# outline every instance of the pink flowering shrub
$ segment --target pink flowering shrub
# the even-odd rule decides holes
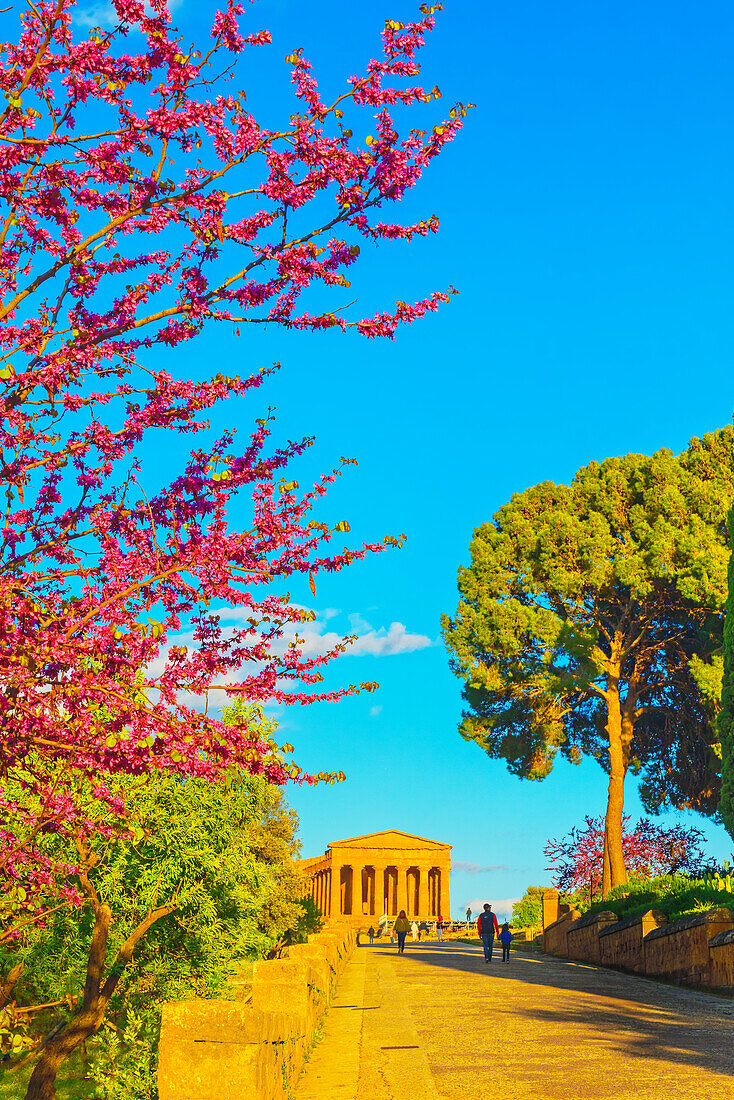
[[[702,832],[694,827],[675,826],[668,828],[645,819],[640,820],[633,830],[629,828],[630,816],[624,816],[622,822],[622,844],[626,868],[633,874],[643,875],[649,878],[679,872],[695,873],[704,861],[701,845],[704,838]],[[574,828],[562,838],[550,840],[544,850],[553,874],[553,885],[564,891],[589,897],[590,887],[595,895],[599,892],[602,880],[604,849],[604,819],[585,816],[585,828]]]

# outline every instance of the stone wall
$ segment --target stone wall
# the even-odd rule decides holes
[[[356,943],[353,929],[343,926],[327,927],[325,931],[308,937],[308,943],[287,948],[283,958],[255,963],[250,991],[246,1001],[200,1000],[164,1004],[160,1039],[158,1080],[159,1100],[274,1100],[284,1100],[302,1068],[320,1020],[332,998],[338,978]]]
[[[667,924],[667,916],[655,910],[649,910],[643,914],[606,925],[599,933],[599,960],[602,965],[615,967],[638,973],[645,973],[644,938],[654,929]]]
[[[618,967],[651,977],[684,983],[731,989],[734,985],[734,916],[728,908],[701,911],[669,925],[662,913],[653,910],[623,921],[617,921],[612,911],[600,912],[581,917],[577,912],[567,913],[543,930],[543,950],[548,954],[580,961]]]
[[[591,912],[570,923],[567,932],[567,953],[570,958],[596,963],[601,962],[600,955],[599,938],[602,930],[617,920],[616,914],[611,911]]]
[[[653,930],[644,938],[645,962],[645,973],[650,976],[660,976],[671,980],[697,984],[708,984],[710,979],[709,941],[719,933],[734,927],[731,910],[721,908],[702,912]]]
[[[565,913],[551,924],[543,929],[543,948],[546,953],[561,957],[568,957],[567,935],[570,927],[581,915],[574,910]]]
[[[734,929],[729,929],[718,933],[709,942],[710,969],[709,974],[709,983],[714,988],[723,988],[728,987],[730,991],[734,984]]]

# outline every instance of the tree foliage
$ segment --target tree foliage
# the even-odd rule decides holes
[[[721,698],[721,708],[718,717],[718,727],[722,756],[722,775],[720,804],[719,808],[723,822],[732,837],[734,837],[734,551],[728,565],[728,588],[726,604],[724,628],[723,676]],[[734,509],[729,512],[728,521],[730,544],[734,548]]]
[[[542,922],[542,899],[543,887],[529,886],[522,897],[512,905],[512,922],[514,926],[528,928],[539,926]]]
[[[285,937],[298,938],[307,915],[297,900],[301,883],[295,867],[297,819],[284,803],[282,792],[260,776],[253,777],[236,768],[220,783],[161,774],[150,777],[116,777],[110,780],[111,794],[125,800],[126,829],[114,812],[101,813],[88,781],[80,784],[77,792],[97,827],[96,838],[84,851],[87,904],[61,906],[42,922],[30,921],[17,930],[17,938],[3,948],[0,964],[5,973],[22,965],[9,1005],[9,1038],[35,1017],[27,1008],[56,1002],[56,1009],[42,1015],[45,1032],[61,1024],[60,1036],[72,1032],[84,1002],[90,962],[90,945],[99,929],[97,914],[102,906],[109,908],[108,936],[99,953],[103,985],[112,984],[99,1037],[90,1047],[91,1073],[109,1100],[135,1100],[153,1095],[156,1045],[162,1004],[168,1000],[230,995],[227,982],[244,960],[260,957]],[[75,838],[66,830],[44,835],[41,847],[55,863],[81,861]],[[135,947],[134,966],[124,966],[124,947],[146,916],[168,898],[176,899],[168,914],[150,927]],[[23,1047],[37,1050],[41,1038],[31,1029]],[[19,787],[12,792],[20,805],[34,797]]]
[[[666,828],[647,819],[640,820],[633,830],[629,828],[630,816],[624,816],[622,824],[622,839],[625,864],[628,871],[648,878],[679,873],[694,874],[701,868],[704,860],[702,845],[704,838],[703,833],[694,827],[674,826]],[[576,894],[591,900],[590,894],[598,894],[602,884],[604,853],[605,819],[601,817],[593,818],[586,815],[584,828],[576,827],[562,838],[549,840],[543,851],[554,874],[553,885],[564,891]]]
[[[718,742],[711,723],[716,711],[721,672],[721,625],[728,557],[726,514],[734,495],[733,432],[730,427],[693,441],[679,457],[664,449],[652,456],[628,455],[592,463],[578,471],[570,485],[541,484],[516,495],[473,534],[470,567],[459,570],[460,601],[454,618],[443,617],[443,628],[454,672],[464,680],[465,711],[460,731],[523,778],[545,778],[559,752],[574,763],[593,755],[609,773],[606,831],[610,865],[605,888],[625,882],[622,823],[625,776],[630,769],[642,773],[641,789],[649,807],[686,806],[713,813],[718,800]]]
[[[202,414],[229,396],[251,394],[265,374],[187,381],[145,364],[151,346],[177,347],[211,323],[269,323],[313,329],[354,324],[368,336],[388,335],[447,296],[358,322],[294,313],[296,300],[314,283],[336,291],[360,250],[350,239],[412,238],[437,230],[435,219],[406,227],[377,221],[377,211],[401,198],[463,124],[460,105],[430,133],[412,130],[401,139],[390,117],[391,104],[410,106],[436,97],[415,84],[416,53],[435,24],[432,10],[408,26],[389,21],[382,34],[382,55],[327,105],[300,49],[289,58],[298,110],[280,129],[268,129],[247,111],[245,94],[225,94],[240,55],[269,41],[268,32],[242,33],[237,24],[245,9],[231,0],[214,18],[209,46],[184,52],[164,1],[113,0],[117,26],[75,34],[73,0],[47,0],[22,11],[18,38],[0,49],[0,83],[7,102],[0,114],[0,186],[8,211],[0,227],[0,462],[6,502],[0,547],[0,777],[19,767],[40,792],[58,761],[65,765],[49,800],[38,802],[45,819],[29,823],[26,843],[0,822],[0,867],[40,887],[47,868],[31,868],[35,830],[62,821],[71,804],[64,795],[70,773],[170,773],[215,777],[234,763],[283,782],[283,766],[240,725],[225,726],[195,702],[215,686],[251,701],[307,702],[344,693],[319,691],[320,667],[344,647],[315,660],[305,658],[296,631],[310,616],[282,591],[289,576],[311,581],[322,570],[336,571],[383,544],[332,552],[327,543],[350,524],[313,519],[313,510],[348,460],[305,492],[283,475],[287,464],[312,443],[308,438],[269,450],[270,420],[261,418],[240,451],[228,431],[210,447],[194,450],[179,477],[147,494],[140,475],[139,444],[158,430],[188,435],[208,426]],[[377,109],[377,135],[359,148],[344,116]],[[234,531],[226,521],[228,504],[240,493],[251,498],[250,526]],[[211,607],[236,608],[242,624],[226,631]],[[170,644],[188,628],[193,645]],[[292,646],[281,646],[284,630],[295,634]],[[13,813],[0,791],[0,813]]]
[[[312,781],[246,718],[225,723],[202,705],[214,687],[246,703],[307,703],[375,687],[370,683],[323,692],[321,668],[345,647],[312,659],[305,656],[298,626],[313,617],[286,590],[291,580],[315,588],[320,570],[332,572],[400,540],[333,550],[332,539],[349,531],[348,521],[317,518],[314,511],[349,459],[302,492],[287,467],[313,442],[308,436],[280,447],[271,444],[271,417],[258,418],[239,446],[232,431],[192,451],[178,475],[165,485],[141,471],[140,444],[204,431],[208,411],[230,396],[249,397],[269,373],[192,379],[160,368],[162,350],[177,348],[211,324],[270,324],[310,330],[353,327],[367,337],[386,336],[446,301],[453,289],[372,317],[350,318],[340,302],[362,241],[411,240],[437,231],[435,217],[405,226],[381,220],[460,129],[467,109],[458,103],[435,125],[399,134],[392,107],[420,110],[441,94],[417,85],[417,56],[438,10],[424,6],[416,23],[385,22],[379,56],[327,103],[300,48],[287,57],[296,103],[290,117],[269,128],[228,85],[247,51],[268,45],[268,31],[243,31],[244,6],[231,0],[214,15],[208,44],[187,47],[173,26],[165,0],[112,0],[113,28],[78,31],[75,0],[42,0],[22,6],[17,31],[0,49],[0,189],[6,209],[0,221],[0,464],[5,493],[0,550],[0,882],[5,905],[4,943],[17,943],[48,921],[91,920],[84,994],[68,1024],[45,1048],[28,1096],[52,1098],[55,1068],[72,1046],[97,1031],[135,951],[160,921],[176,924],[193,884],[164,873],[156,888],[118,876],[119,897],[105,894],[100,854],[149,842],[134,808],[146,787],[172,790],[250,773],[272,781]],[[238,495],[247,500],[248,521],[238,530],[228,520],[229,503]],[[128,885],[150,901],[132,908],[134,927],[109,904],[126,910]],[[309,290],[334,296],[327,311],[308,312]],[[366,110],[373,132],[361,143],[351,128]],[[221,623],[222,607],[234,616],[232,628]]]

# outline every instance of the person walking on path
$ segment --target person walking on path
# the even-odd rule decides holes
[[[374,931],[375,931],[373,926],[369,926],[371,927],[368,930],[369,939],[370,945],[372,945],[374,941]]]
[[[413,943],[418,939],[418,924],[414,919],[411,924],[411,932]]]
[[[428,935],[429,929],[427,924],[425,920],[420,922],[418,929],[418,939],[420,943],[422,933],[423,934]]]
[[[500,937],[500,942],[502,943],[503,953],[503,962],[510,962],[510,948],[512,937],[509,925],[506,921],[502,926]]]
[[[491,963],[494,938],[499,931],[498,923],[489,903],[485,903],[483,907],[483,911],[480,915],[477,922],[478,934],[482,940],[484,948],[485,959],[485,963]]]
[[[405,910],[401,910],[393,926],[393,932],[397,935],[398,945],[398,953],[404,953],[406,936],[411,926],[407,918]]]
[[[467,905],[466,913],[466,917],[467,927],[471,921],[472,909],[468,906]]]
[[[437,921],[437,938],[439,942],[443,941],[443,917],[439,914]]]

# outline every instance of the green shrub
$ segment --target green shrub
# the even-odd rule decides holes
[[[104,1100],[148,1100],[155,1096],[156,1053],[162,1004],[168,1000],[233,996],[227,982],[244,959],[260,958],[290,933],[296,938],[305,934],[314,916],[296,899],[299,880],[294,865],[296,817],[283,800],[282,792],[259,778],[234,772],[226,784],[162,776],[106,779],[111,795],[124,795],[128,830],[103,831],[114,819],[101,821],[91,843],[100,860],[89,874],[100,900],[110,905],[113,921],[107,953],[108,967],[122,942],[156,904],[175,897],[176,910],[153,925],[136,947],[133,960],[123,972],[100,1031],[88,1044],[87,1074]],[[69,998],[68,1006],[54,1009],[53,1018],[41,1017],[43,1030],[69,1019],[83,986],[94,916],[89,904],[53,912],[44,926],[25,925],[17,942],[0,953],[0,976],[20,961],[26,968],[14,991],[19,1004],[32,1005]],[[51,853],[74,863],[73,839],[58,833],[42,839]]]
[[[584,912],[613,911],[620,920],[639,915],[650,909],[656,909],[665,914],[670,922],[706,909],[725,907],[734,907],[734,894],[711,887],[710,880],[694,879],[680,873],[649,878],[641,875],[631,875],[628,883],[612,890],[606,899],[589,906],[588,901],[577,900],[577,907]]]

